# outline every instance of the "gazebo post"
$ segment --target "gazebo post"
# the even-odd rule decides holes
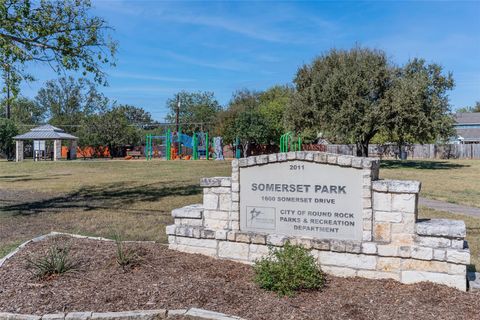
[[[77,140],[70,140],[70,153],[69,151],[70,156],[69,160],[75,160],[77,157],[77,153],[76,155],[77,149]]]
[[[16,140],[16,162],[20,162],[23,161],[23,155],[24,155],[23,151],[24,144],[22,140]]]
[[[61,159],[61,140],[54,140],[54,159],[52,160],[56,161]]]

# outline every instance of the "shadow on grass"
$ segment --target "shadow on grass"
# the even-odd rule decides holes
[[[10,175],[0,176],[0,181],[5,180],[3,181],[14,182],[28,182],[32,181],[53,180],[57,180],[64,176],[69,176],[72,174],[51,174],[47,177],[33,177],[30,175]]]
[[[469,165],[447,162],[449,161],[416,161],[386,160],[382,160],[380,168],[385,169],[400,169],[404,168],[411,169],[423,169],[427,170],[444,169],[442,170],[449,169],[457,169],[465,167],[469,167]]]
[[[197,185],[174,185],[173,182],[166,182],[159,185],[158,183],[133,186],[131,184],[123,183],[110,184],[101,186],[95,186],[85,187],[69,194],[51,198],[35,200],[30,202],[18,203],[4,206],[0,208],[0,212],[15,215],[29,215],[60,210],[77,209],[81,209],[86,211],[97,209],[115,209],[141,212],[154,211],[146,209],[134,209],[129,207],[138,202],[152,202],[168,196],[186,196],[200,194],[201,188]],[[163,210],[155,210],[156,213]]]

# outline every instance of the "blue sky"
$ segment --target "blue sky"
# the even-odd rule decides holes
[[[480,101],[480,1],[310,1],[212,1],[208,2],[164,1],[124,1],[96,0],[94,13],[105,18],[116,31],[111,35],[119,42],[119,51],[116,58],[117,67],[107,69],[109,86],[101,89],[110,99],[142,107],[151,113],[156,120],[162,121],[167,111],[165,101],[179,91],[213,91],[221,104],[226,105],[234,91],[244,88],[262,90],[277,84],[291,83],[298,67],[309,62],[318,55],[332,48],[350,48],[356,44],[384,50],[395,64],[402,64],[415,56],[440,64],[455,77],[456,86],[449,96],[454,109]],[[46,80],[57,77],[46,67],[36,66],[33,72],[39,80],[23,87],[24,94],[33,97]]]

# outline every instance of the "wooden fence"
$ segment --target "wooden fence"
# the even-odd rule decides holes
[[[480,159],[480,144],[447,144],[443,145],[427,144],[415,144],[404,147],[407,152],[407,158],[414,159]],[[369,156],[383,158],[398,158],[398,147],[394,145],[381,145],[371,144],[369,147]],[[341,145],[331,144],[329,145],[325,145],[327,152],[348,155],[356,155],[356,145]]]

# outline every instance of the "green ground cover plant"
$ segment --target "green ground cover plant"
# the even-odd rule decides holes
[[[290,296],[299,290],[305,290],[319,289],[323,287],[325,280],[325,276],[308,250],[300,246],[291,244],[287,241],[282,248],[269,247],[269,254],[265,257],[255,262],[254,266],[255,276],[254,280],[261,288],[276,292],[281,296],[285,295]]]
[[[78,270],[79,265],[78,261],[73,258],[70,253],[70,247],[67,245],[60,245],[55,243],[39,256],[31,257],[27,257],[27,268],[37,277],[42,278],[46,278],[53,275],[59,275]]]

